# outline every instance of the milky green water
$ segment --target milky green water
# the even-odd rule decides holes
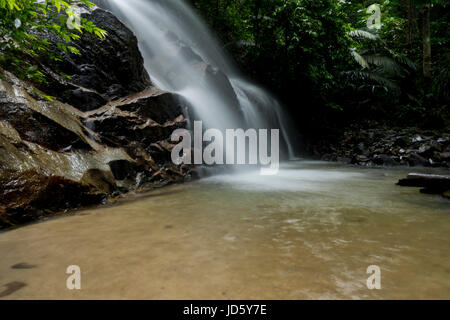
[[[420,194],[417,188],[403,188],[395,185],[396,181],[407,174],[408,170],[364,169],[319,163],[293,162],[285,165],[277,177],[262,177],[255,173],[216,176],[189,184],[173,186],[148,194],[135,196],[114,206],[86,210],[70,215],[27,226],[0,234],[0,297],[6,299],[130,299],[432,299],[450,299],[450,202],[438,196]],[[81,269],[81,290],[66,289],[66,267],[77,264]],[[381,290],[368,290],[366,283],[369,276],[366,271],[370,265],[378,265],[381,271]]]

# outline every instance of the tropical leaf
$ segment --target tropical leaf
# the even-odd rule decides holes
[[[378,35],[375,34],[369,31],[358,29],[359,30],[354,30],[349,32],[349,35],[352,39],[357,40],[365,39],[370,40],[374,40],[374,41],[379,39]]]
[[[356,62],[364,69],[369,69],[370,67],[366,59],[355,50],[357,49],[352,48],[351,50],[351,54]]]
[[[396,94],[400,94],[400,89],[399,85],[395,81],[375,72],[361,70],[357,71],[353,70],[349,71],[343,73],[348,76],[351,80],[356,81],[362,81],[366,83],[361,86],[361,88],[368,87],[373,87],[373,84],[383,87],[386,91],[390,91]]]
[[[364,55],[364,59],[366,60],[368,64],[372,64],[379,67],[382,71],[384,73],[392,75],[402,75],[406,73],[407,73],[405,69],[400,66],[393,58],[387,56],[376,54],[372,54],[374,55]]]

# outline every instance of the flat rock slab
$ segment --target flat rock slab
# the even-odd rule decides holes
[[[399,180],[398,185],[403,186],[426,187],[430,186],[443,185],[450,187],[450,175],[443,175],[427,174],[409,173],[406,179]]]
[[[421,174],[415,173],[409,173],[406,179],[402,179],[396,184],[400,186],[416,187],[420,187],[424,188],[420,191],[423,193],[438,194],[442,194],[447,197],[448,197],[450,190],[450,175]]]

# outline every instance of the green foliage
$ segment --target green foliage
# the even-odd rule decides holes
[[[76,47],[69,45],[72,41],[80,39],[80,35],[85,31],[103,39],[107,32],[99,28],[85,18],[79,17],[73,10],[73,0],[42,0],[38,1],[28,0],[0,0],[0,66],[13,72],[19,77],[45,83],[45,74],[40,70],[36,57],[47,54],[52,60],[60,60],[62,56],[52,49],[56,47],[66,53],[80,54]],[[87,0],[79,1],[90,8],[94,5]]]
[[[369,117],[369,108],[376,118],[381,115],[393,121],[406,119],[405,112],[433,119],[439,116],[448,123],[450,82],[450,58],[448,49],[450,45],[450,3],[446,0],[287,0],[191,0],[203,16],[219,35],[228,50],[246,72],[278,94],[289,107],[292,115],[299,121],[305,118],[306,126],[317,126],[316,120],[327,126],[325,120],[329,115],[333,122],[337,112],[347,113],[345,118],[360,117]],[[423,28],[427,21],[424,10],[428,4],[432,10],[430,18],[432,63],[432,90],[429,89],[422,68],[425,60]],[[376,29],[368,29],[368,20],[372,13],[367,9],[374,4],[379,4],[381,11],[381,27]],[[356,113],[356,109],[362,106],[367,110]],[[357,119],[362,122],[369,119]]]
[[[400,83],[407,77],[417,70],[415,64],[406,57],[393,51],[387,47],[386,43],[374,31],[368,30],[357,30],[353,30],[348,34],[353,40],[353,48],[351,48],[351,53],[355,61],[360,67],[359,69],[344,72],[348,77],[350,85],[360,90],[371,90],[373,94],[380,88],[386,92],[398,97],[401,93],[401,87]]]
[[[248,1],[232,0],[198,0],[193,2],[207,19],[211,26],[217,30],[223,41],[228,45],[224,46],[232,53],[248,74],[257,79],[288,100],[292,93],[304,93],[306,97],[311,97],[312,92],[319,101],[333,94],[340,82],[340,73],[335,66],[340,65],[347,65],[349,58],[347,49],[349,40],[347,36],[348,26],[345,14],[340,10],[338,0],[252,0]]]

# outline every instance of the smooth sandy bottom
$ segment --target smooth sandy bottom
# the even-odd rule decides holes
[[[450,202],[438,196],[420,194],[417,188],[396,187],[395,182],[407,173],[407,169],[364,169],[319,163],[292,162],[285,165],[277,177],[262,177],[256,172],[216,176],[189,184],[174,186],[123,201],[114,206],[86,210],[6,232],[0,233],[0,298],[7,299],[406,299],[450,299]],[[81,269],[81,290],[66,289],[66,267],[77,264]],[[368,290],[366,268],[377,264],[381,269],[382,290]]]

